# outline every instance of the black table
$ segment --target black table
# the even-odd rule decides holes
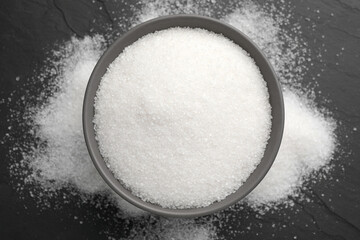
[[[322,56],[323,62],[318,62],[315,58],[315,67],[308,72],[309,76],[319,73],[317,68],[325,69],[317,79],[315,90],[321,90],[321,97],[316,100],[332,112],[334,117],[340,123],[337,132],[340,150],[336,155],[330,181],[318,181],[302,193],[313,200],[309,203],[297,202],[293,208],[284,209],[261,216],[246,209],[246,219],[239,216],[235,217],[225,226],[220,229],[219,235],[229,239],[291,239],[295,238],[300,239],[360,239],[360,54],[360,1],[352,0],[339,0],[317,1],[306,0],[298,1],[292,0],[294,16],[303,27],[303,37],[309,41],[311,49],[316,52],[325,46],[327,50]],[[46,56],[46,51],[51,49],[53,44],[68,40],[74,35],[79,37],[98,32],[104,34],[104,25],[113,23],[115,16],[109,11],[113,3],[109,1],[63,0],[1,0],[0,5],[0,70],[1,76],[0,99],[0,137],[4,136],[9,125],[7,121],[10,110],[14,105],[8,98],[17,99],[17,95],[11,95],[15,90],[27,88],[26,79],[31,78],[34,69],[39,69]],[[121,220],[114,223],[111,219],[112,209],[102,212],[96,209],[90,204],[77,205],[75,200],[56,208],[39,209],[33,199],[28,196],[20,196],[15,189],[8,168],[9,143],[3,142],[0,148],[0,239],[107,239],[107,235],[116,236],[126,236],[122,229]],[[123,4],[125,16],[130,5],[121,0],[117,5]],[[238,229],[238,236],[229,235],[230,228]],[[308,19],[317,26],[317,31],[312,31]],[[303,84],[313,84],[311,77],[305,78]],[[251,232],[245,229],[251,222]],[[19,76],[23,81],[15,80]]]

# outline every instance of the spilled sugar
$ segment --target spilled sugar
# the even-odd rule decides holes
[[[105,184],[97,173],[95,168],[90,164],[88,155],[83,153],[87,151],[82,132],[82,97],[83,93],[89,77],[96,63],[102,52],[102,46],[105,40],[100,36],[86,37],[82,40],[74,38],[55,54],[62,54],[65,56],[60,65],[56,64],[54,68],[62,67],[55,80],[60,88],[60,92],[50,99],[46,106],[41,109],[34,112],[33,119],[36,124],[36,134],[47,146],[43,148],[38,148],[30,155],[26,159],[33,171],[31,179],[51,188],[60,188],[67,184],[71,184],[86,193],[90,194],[101,191],[105,188]]]
[[[217,239],[216,233],[212,224],[212,221],[203,221],[199,222],[192,219],[174,219],[160,218],[148,217],[141,226],[137,225],[131,229],[130,237],[127,239],[134,239],[138,240],[145,239],[175,240],[204,240]],[[143,233],[145,229],[145,234]]]
[[[74,38],[59,50],[54,52],[53,58],[46,62],[44,72],[35,77],[34,81],[44,81],[44,78],[53,82],[47,91],[54,95],[46,99],[41,98],[37,104],[42,107],[28,107],[26,114],[21,113],[32,137],[30,141],[16,136],[12,129],[16,129],[15,119],[11,120],[8,136],[11,142],[23,141],[10,151],[12,177],[20,180],[18,188],[21,192],[25,181],[30,187],[38,184],[41,188],[37,195],[41,196],[41,201],[50,196],[56,196],[58,190],[65,188],[75,189],[77,193],[84,194],[86,198],[92,198],[97,195],[107,196],[111,201],[117,203],[123,213],[122,218],[140,217],[134,223],[128,237],[132,239],[172,239],[209,239],[216,238],[216,230],[212,221],[217,222],[221,231],[221,226],[226,226],[227,216],[222,215],[196,220],[178,220],[159,218],[152,216],[141,217],[144,213],[115,196],[106,186],[96,172],[90,160],[84,144],[81,128],[81,107],[84,90],[93,66],[102,52],[105,42],[100,36],[78,39]],[[264,51],[274,66],[283,84],[292,86],[300,82],[307,69],[311,56],[306,47],[306,43],[295,37],[301,33],[297,26],[289,25],[288,18],[290,17],[286,9],[281,9],[270,6],[260,7],[252,2],[240,3],[230,1],[231,10],[221,5],[221,2],[197,1],[174,1],[157,0],[144,2],[141,10],[133,9],[133,25],[141,21],[161,15],[180,13],[194,13],[221,18],[248,34]],[[272,169],[261,184],[245,201],[252,207],[264,206],[268,209],[287,200],[289,196],[297,196],[297,190],[312,172],[323,168],[330,160],[335,147],[334,123],[319,113],[307,98],[287,89],[284,98],[287,109],[287,118],[295,121],[286,121],[284,138],[281,149]],[[294,124],[299,117],[305,121],[306,125]],[[284,163],[292,170],[283,172]],[[21,162],[15,153],[22,152]],[[328,144],[316,144],[319,140]],[[46,195],[45,190],[50,190],[51,194]],[[290,173],[291,182],[286,180]],[[262,31],[253,31],[253,29],[262,29]],[[227,215],[236,214],[228,211]],[[277,188],[273,188],[273,184],[277,184]],[[58,71],[61,75],[57,76]]]
[[[125,49],[111,64],[102,79],[96,95],[94,123],[100,150],[110,168],[118,179],[136,195],[143,199],[167,208],[183,208],[204,207],[221,200],[237,190],[255,169],[263,156],[270,132],[271,124],[271,109],[266,83],[253,59],[241,48],[225,37],[202,29],[172,28],[146,35]]]
[[[312,103],[304,97],[300,97],[286,88],[284,92],[285,116],[285,125],[282,143],[275,161],[272,167],[261,183],[250,193],[246,200],[250,204],[255,207],[260,206],[268,207],[280,201],[285,201],[288,196],[295,194],[297,189],[302,185],[302,183],[309,174],[325,166],[331,159],[335,149],[335,145],[336,141],[334,136],[335,124],[333,120],[325,118],[319,111],[315,109]]]
[[[297,85],[297,84],[302,78],[308,68],[306,63],[312,61],[306,46],[306,42],[300,40],[297,35],[301,34],[301,32],[298,25],[292,23],[292,27],[297,32],[294,36],[289,32],[283,29],[283,25],[290,25],[289,16],[281,11],[274,10],[270,11],[262,11],[258,5],[245,1],[244,6],[235,10],[231,13],[223,17],[222,20],[239,29],[252,39],[263,51],[273,66],[281,82],[285,84]]]
[[[33,148],[33,151],[24,153],[23,165],[31,169],[30,174],[25,177],[24,181],[39,184],[53,193],[56,191],[68,186],[74,187],[86,195],[99,194],[110,195],[110,200],[126,211],[126,213],[135,216],[143,214],[143,212],[112,193],[95,168],[91,163],[84,140],[82,126],[82,108],[84,91],[91,73],[104,48],[104,38],[98,35],[91,37],[86,37],[80,40],[75,38],[68,42],[58,50],[53,52],[54,56],[63,56],[60,61],[56,61],[48,67],[45,73],[41,75],[42,78],[47,75],[52,75],[53,69],[58,69],[58,73],[53,80],[55,84],[60,90],[52,97],[48,100],[46,104],[37,109],[32,108],[28,109],[31,120],[34,123],[32,131],[39,140],[38,147]]]
[[[301,31],[300,25],[294,23],[290,23],[291,15],[286,9],[287,3],[282,0],[280,6],[268,5],[260,6],[251,1],[231,1],[224,4],[220,1],[188,1],[168,0],[142,1],[144,6],[139,13],[135,15],[132,26],[134,26],[142,22],[161,16],[175,14],[197,14],[217,18],[239,29],[253,40],[263,51],[274,67],[281,82],[294,85],[301,81],[303,76],[308,69],[308,65],[312,65],[311,60],[311,56],[307,47],[307,42],[300,39]],[[291,31],[287,30],[284,26],[291,27]]]

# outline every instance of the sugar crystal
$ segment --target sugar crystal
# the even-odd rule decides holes
[[[202,207],[223,199],[228,195],[236,191],[249,176],[261,160],[269,137],[271,125],[271,111],[266,84],[254,60],[240,47],[225,37],[202,29],[180,28],[172,28],[147,35],[126,48],[110,65],[107,72],[102,79],[96,97],[94,123],[100,150],[113,173],[134,193],[144,200],[159,204],[164,207],[181,208]]]

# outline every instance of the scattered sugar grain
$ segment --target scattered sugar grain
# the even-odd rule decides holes
[[[109,191],[108,198],[122,211],[123,217],[127,218],[131,217],[132,218],[138,218],[143,217],[148,215],[149,213],[138,208],[128,202],[116,194],[112,192]]]
[[[102,51],[103,42],[103,38],[99,36],[92,37],[94,38],[86,37],[81,40],[74,38],[63,47],[59,52],[65,56],[62,60],[59,73],[55,80],[62,89],[47,101],[47,105],[36,111],[33,116],[33,121],[37,124],[35,129],[37,137],[46,145],[37,149],[28,156],[25,155],[34,174],[28,179],[39,182],[52,188],[60,188],[67,184],[73,185],[77,188],[86,193],[92,194],[103,190],[106,185],[97,172],[95,168],[90,162],[82,132],[82,95],[90,75]]]
[[[335,123],[332,119],[327,118],[313,107],[308,99],[299,96],[295,93],[286,89],[284,92],[285,114],[285,127],[282,142],[278,154],[272,167],[263,180],[249,195],[246,201],[250,204],[255,206],[262,205],[270,205],[285,200],[288,196],[293,195],[302,184],[306,177],[315,171],[328,164],[332,158],[336,145],[336,139],[334,133],[335,127]]]
[[[241,7],[236,8],[229,14],[222,17],[222,20],[244,32],[248,36],[261,48],[266,56],[270,61],[275,70],[280,81],[285,84],[298,85],[301,81],[308,68],[306,63],[310,57],[310,52],[306,46],[306,42],[302,41],[299,36],[301,33],[300,26],[295,23],[290,23],[288,13],[282,11],[278,9],[271,7],[263,9],[264,8],[250,1],[246,1],[242,3]],[[292,32],[285,30],[291,25]]]
[[[118,17],[120,32],[125,32],[128,25],[135,25],[144,20],[163,15],[182,13],[192,13],[215,17],[222,16],[222,19],[232,24],[250,36],[252,40],[260,46],[271,61],[282,82],[292,85],[302,81],[303,75],[307,73],[307,65],[314,66],[314,62],[303,63],[302,59],[322,57],[313,54],[308,50],[306,39],[301,39],[301,31],[293,26],[289,21],[292,17],[288,7],[282,8],[261,6],[250,1],[245,4],[238,2],[230,1],[233,13],[229,15],[225,10],[203,4],[207,1],[187,1],[147,0],[142,2],[143,8],[139,10],[133,9],[133,19],[129,15],[127,19]],[[65,172],[56,173],[56,161],[60,158],[71,161],[76,159],[72,157],[68,158],[68,151],[72,152],[78,145],[70,145],[70,149],[58,148],[56,144],[45,146],[43,150],[38,149],[41,144],[34,145],[34,141],[16,137],[15,131],[19,123],[31,126],[29,133],[32,135],[45,126],[37,124],[33,116],[37,115],[38,108],[28,107],[29,115],[19,111],[16,105],[8,117],[9,124],[13,126],[5,136],[1,143],[10,143],[17,146],[18,150],[9,149],[11,178],[20,178],[32,175],[35,168],[41,174],[30,182],[40,184],[42,190],[31,189],[36,192],[35,197],[39,197],[43,206],[52,207],[47,198],[58,195],[49,194],[49,188],[54,190],[76,186],[80,192],[92,192],[91,187],[73,183],[73,176],[78,176],[81,180],[83,172],[75,173],[78,168],[70,168]],[[82,99],[86,84],[84,79],[78,78],[70,78],[65,81],[60,81],[55,77],[58,72],[68,71],[72,64],[63,64],[78,49],[82,49],[82,40],[75,39],[64,45],[69,54],[63,54],[63,51],[59,51],[57,56],[49,58],[45,64],[45,71],[34,77],[34,87],[37,82],[53,81],[55,86],[48,91],[55,93],[64,89],[63,82],[78,85],[76,81],[82,81],[78,88],[77,99]],[[152,239],[162,239],[163,228],[153,227],[161,225],[162,219],[153,220],[157,223],[144,227],[148,222],[148,217],[143,220],[138,220],[133,223],[136,227],[128,239]],[[266,189],[262,188],[255,191],[259,197],[262,191],[265,197],[260,197],[265,204],[269,202],[269,197],[278,204],[270,205],[274,214],[280,209],[277,205],[287,199],[287,194],[295,194],[290,191],[280,191],[285,195],[280,195],[275,199]],[[220,229],[226,229],[230,216],[237,216],[236,209],[226,214],[217,216]],[[81,125],[79,116],[75,114],[65,125],[73,129]],[[25,180],[14,186],[20,192],[27,192],[32,186]],[[34,162],[39,157],[49,163],[43,164],[38,161],[39,166],[29,169],[25,162]],[[76,134],[70,135],[68,141],[73,142],[82,141],[79,130],[75,130]],[[286,108],[295,107],[299,110],[306,101],[306,97],[300,97],[297,102],[300,106],[291,105]],[[14,104],[16,100],[12,94],[9,99],[0,99],[1,104]],[[87,154],[86,149],[80,148],[76,154],[85,159]],[[43,102],[43,97],[38,97],[39,104],[44,109],[52,106]],[[43,151],[45,155],[50,151],[59,156],[54,158],[41,157]],[[193,228],[189,227],[188,232],[182,239],[191,239]],[[180,223],[170,224],[166,226],[176,232]],[[63,132],[64,126],[60,124],[54,126],[54,131]],[[53,174],[42,174],[42,166],[47,166],[43,171],[48,172],[47,168],[53,168]],[[252,26],[252,29],[264,29],[267,31],[247,32],[247,26]],[[94,49],[101,49],[101,43],[92,40]],[[25,158],[20,162],[17,154],[20,150]],[[89,157],[86,168],[91,169],[92,163]],[[237,208],[242,214],[245,206],[241,205]],[[305,142],[308,138],[303,138],[299,135],[299,142]],[[102,181],[95,170],[93,177]],[[51,103],[60,106],[65,103],[53,101]],[[238,238],[237,231],[233,231],[234,240]],[[308,105],[309,111],[313,113],[314,106]],[[197,226],[194,221],[187,226]],[[19,101],[19,105],[24,105],[25,101]],[[123,216],[131,219],[131,214]],[[210,232],[215,231],[210,228],[206,228]],[[99,193],[113,194],[105,191]],[[84,184],[88,184],[92,181],[85,181]],[[39,138],[42,143],[46,139]],[[118,13],[122,16],[121,8]],[[292,123],[287,121],[285,126]],[[323,165],[329,161],[322,161]],[[76,104],[82,101],[75,100]],[[275,167],[273,173],[278,171]],[[268,21],[263,21],[263,16]],[[76,60],[81,62],[81,57]],[[326,122],[325,117],[321,122]],[[272,185],[267,185],[270,190]],[[278,51],[283,52],[279,56]],[[318,80],[314,76],[313,81]],[[301,178],[306,177],[302,173]],[[94,57],[93,62],[98,60]],[[313,148],[319,147],[314,144]],[[81,44],[76,44],[77,40]],[[112,232],[107,234],[117,234]],[[252,201],[251,206],[255,205]]]
[[[113,193],[100,176],[93,165],[87,150],[84,139],[82,129],[82,113],[83,96],[90,75],[96,63],[103,51],[105,43],[103,37],[96,35],[93,37],[86,37],[82,39],[73,38],[58,50],[53,52],[54,58],[60,56],[60,60],[52,62],[42,75],[44,77],[49,74],[52,75],[52,69],[56,68],[59,74],[54,76],[54,93],[42,107],[28,109],[31,121],[35,123],[34,128],[32,132],[41,143],[37,145],[39,147],[32,147],[30,151],[23,154],[24,158],[21,162],[30,168],[30,175],[26,176],[26,182],[40,184],[48,195],[56,195],[56,191],[66,187],[72,187],[79,191],[83,196],[91,198],[95,194],[101,194],[108,197],[112,202],[122,210],[126,217],[138,217],[148,214],[143,211],[130,204]],[[58,86],[59,91],[55,90]]]
[[[131,228],[129,236],[125,239],[139,240],[143,239],[176,240],[212,240],[219,239],[216,233],[216,229],[213,224],[212,219],[202,220],[196,220],[191,218],[187,219],[177,218],[158,218],[154,216],[151,216],[144,221],[140,222],[140,224],[136,224]],[[118,239],[116,238],[109,238],[112,239]]]
[[[111,64],[101,81],[96,97],[94,123],[100,150],[114,174],[135,194],[144,200],[159,204],[164,207],[181,208],[202,207],[221,200],[238,189],[253,171],[262,159],[271,129],[271,109],[266,83],[253,59],[240,47],[225,37],[202,29],[180,28],[172,28],[147,35],[126,48]]]

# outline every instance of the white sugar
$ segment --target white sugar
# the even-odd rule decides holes
[[[95,110],[96,133],[101,152],[117,178],[144,200],[159,204],[164,207],[177,208],[202,207],[223,199],[238,189],[253,171],[262,158],[269,136],[271,125],[271,112],[266,84],[254,61],[245,51],[225,37],[201,29],[173,28],[147,35],[125,49],[111,65],[102,79],[97,95]]]
[[[305,177],[327,164],[330,160],[334,151],[336,140],[333,134],[335,125],[332,120],[326,118],[316,110],[312,109],[309,101],[300,97],[288,90],[284,91],[285,115],[286,121],[282,143],[276,159],[272,167],[261,183],[253,190],[247,198],[247,202],[254,206],[271,205],[277,203],[281,200],[285,200],[287,196],[294,194],[296,190],[300,187]]]
[[[297,24],[289,22],[289,15],[282,12],[281,9],[270,7],[270,10],[265,11],[258,5],[246,0],[242,7],[234,9],[231,13],[224,16],[222,20],[239,29],[252,39],[263,51],[270,61],[276,72],[279,79],[282,83],[294,85],[301,81],[303,76],[308,68],[306,63],[311,60],[308,49],[302,46],[307,44],[298,39],[301,34]],[[290,27],[295,32],[289,32],[284,29]]]
[[[59,51],[54,54],[60,54],[67,57],[62,59],[61,63],[54,65],[60,69],[55,80],[61,88],[60,92],[54,95],[49,101],[47,105],[33,116],[33,120],[36,124],[36,134],[41,141],[46,144],[46,148],[38,148],[32,155],[28,156],[30,165],[34,172],[33,176],[37,181],[60,188],[65,184],[70,184],[74,185],[87,193],[92,193],[103,190],[105,184],[101,179],[96,170],[90,162],[82,132],[82,96],[86,85],[93,68],[102,52],[101,48],[104,42],[103,37],[97,36],[93,38],[86,37],[82,40],[74,39],[68,43]]]
[[[53,95],[44,108],[40,109],[32,116],[33,120],[36,124],[35,129],[37,136],[46,147],[42,148],[37,148],[30,154],[25,154],[25,161],[29,163],[32,173],[27,179],[32,182],[35,181],[52,190],[60,189],[66,186],[72,186],[81,191],[81,193],[89,195],[98,194],[109,195],[109,199],[122,209],[125,214],[136,217],[145,214],[144,212],[114,194],[102,179],[93,165],[89,156],[84,140],[82,128],[82,110],[83,96],[88,80],[93,69],[103,50],[104,41],[103,37],[96,35],[94,38],[86,37],[81,40],[74,38],[58,51],[53,52],[55,56],[61,55],[61,62],[55,62],[52,68],[57,68],[59,72],[54,80],[61,90]]]
[[[121,226],[131,232],[127,236],[122,229],[118,231],[104,224],[104,234],[111,239],[192,239],[214,239],[214,224],[219,228],[220,240],[223,232],[227,235],[226,239],[240,239],[242,234],[233,233],[233,219],[244,218],[252,218],[243,203],[239,208],[231,209],[214,217],[193,219],[186,221],[160,218],[149,216],[130,220],[134,216],[144,215],[144,213],[121,199],[108,189],[95,169],[84,145],[83,136],[81,129],[81,113],[74,111],[81,108],[84,91],[93,66],[106,44],[100,36],[79,39],[74,38],[69,42],[53,47],[58,50],[45,61],[42,71],[31,79],[20,76],[21,83],[27,82],[28,89],[24,92],[19,88],[20,93],[28,94],[20,99],[8,117],[9,125],[4,146],[13,146],[8,154],[12,180],[17,190],[24,195],[29,195],[40,201],[40,206],[53,206],[53,200],[69,214],[74,207],[66,208],[67,199],[77,200],[77,193],[85,194],[86,199],[97,199],[99,195],[108,196],[123,213],[120,218],[129,218],[130,225]],[[316,62],[307,64],[315,54],[311,55],[307,47],[306,39],[301,39],[301,33],[287,3],[281,3],[281,8],[272,6],[264,7],[250,1],[242,2],[230,0],[226,6],[220,1],[213,5],[208,1],[145,0],[142,10],[123,15],[123,5],[112,1],[106,3],[112,4],[121,29],[114,28],[106,33],[111,35],[113,31],[123,32],[127,30],[124,26],[134,25],[143,20],[162,15],[184,13],[192,13],[215,17],[220,17],[249,35],[263,50],[273,64],[278,75],[283,83],[301,82],[303,75],[307,73],[307,66]],[[287,118],[285,122],[285,133],[279,155],[268,175],[247,200],[251,207],[262,205],[274,210],[273,215],[278,211],[272,205],[284,203],[289,197],[298,199],[297,190],[302,188],[309,175],[327,166],[335,149],[334,124],[318,111],[315,105],[309,103],[306,96],[297,97],[288,90],[285,94],[285,101]],[[111,218],[110,223],[117,222],[118,215],[102,215],[107,206],[102,200],[94,203],[93,212],[103,217]],[[44,99],[39,93],[38,83],[51,85],[45,91],[52,96]],[[2,104],[17,101],[15,94],[10,99],[0,100]],[[308,123],[303,126],[297,123],[298,119]],[[288,166],[290,170],[284,173],[282,165]],[[313,144],[320,140],[328,144]],[[35,102],[36,107],[28,105],[31,101]],[[84,213],[80,218],[91,216]],[[26,107],[27,115],[21,111]],[[244,231],[252,231],[243,226]],[[215,219],[216,223],[212,223],[210,219]],[[257,32],[252,29],[262,29]],[[328,183],[323,179],[323,185]],[[27,206],[32,201],[26,201]],[[319,80],[315,75],[314,80]],[[222,9],[227,6],[231,8]]]

